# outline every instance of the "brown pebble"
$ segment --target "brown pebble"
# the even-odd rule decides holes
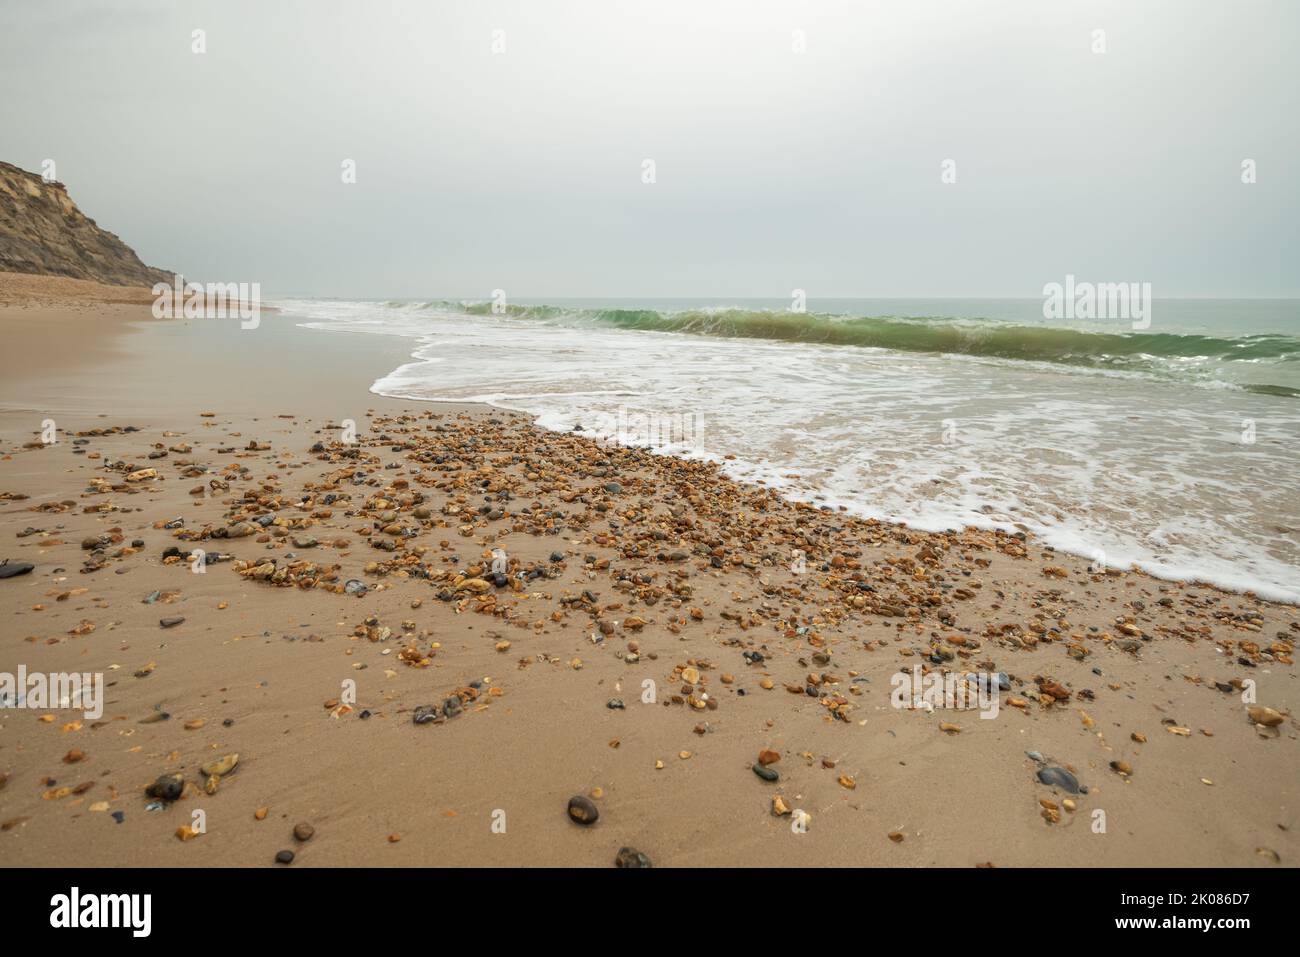
[[[298,823],[293,830],[293,834],[296,839],[301,842],[305,842],[311,839],[314,834],[314,827],[308,823]]]

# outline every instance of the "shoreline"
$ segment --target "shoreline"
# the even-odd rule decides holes
[[[771,488],[732,481],[711,464],[596,443],[496,407],[389,399],[368,390],[410,346],[406,338],[322,336],[275,315],[254,336],[207,320],[133,320],[128,305],[24,308],[59,329],[36,329],[0,305],[11,347],[0,421],[0,492],[31,497],[0,501],[0,558],[34,562],[34,572],[0,582],[9,619],[4,670],[96,672],[109,682],[103,718],[78,721],[66,711],[0,710],[0,846],[15,865],[271,866],[276,851],[293,849],[296,865],[610,865],[621,846],[637,847],[659,866],[790,865],[1294,866],[1297,860],[1296,607],[1201,585],[1167,582],[1140,572],[1089,574],[1086,562],[1022,537],[975,529],[935,534],[788,501]],[[892,707],[891,681],[919,665],[931,673],[1006,674],[1008,687],[995,721],[964,710]],[[168,773],[183,775],[184,795],[151,811],[145,787]],[[28,449],[45,409],[56,408],[61,442]],[[1279,723],[1259,725],[1239,698],[1248,679]],[[1077,795],[1038,780],[1046,767],[1064,768],[1089,790]],[[594,826],[574,825],[564,806],[582,794],[600,810]],[[200,767],[231,753],[241,757],[208,794]],[[166,550],[230,554],[197,574]],[[804,834],[774,810],[774,798],[812,815]],[[455,699],[451,713],[416,725],[417,709]],[[490,581],[495,548],[507,553],[507,585]],[[751,768],[770,750],[779,779],[768,783]],[[177,836],[203,809],[207,831]],[[337,594],[353,578],[368,584],[366,595]],[[291,835],[298,822],[316,829],[306,842]],[[349,417],[360,441],[338,441]]]
[[[1050,535],[1010,518],[983,518],[977,511],[957,521],[911,521],[885,510],[868,508],[850,499],[832,497],[827,489],[789,485],[775,480],[771,469],[746,465],[750,475],[728,463],[730,456],[720,450],[688,454],[675,450],[650,449],[656,454],[664,454],[694,461],[707,461],[723,466],[734,481],[776,488],[790,500],[828,507],[865,519],[871,519],[926,533],[939,533],[966,528],[1009,532],[1024,531],[1054,551],[1095,561],[1098,553],[1109,555],[1102,562],[1107,569],[1138,571],[1162,581],[1200,585],[1229,593],[1300,607],[1300,587],[1262,581],[1248,571],[1206,572],[1180,565],[1176,559],[1147,558],[1108,554],[1106,550],[1088,543],[1063,544],[1061,538],[1072,539],[1077,535]],[[430,359],[424,353],[434,336],[393,335],[412,343],[407,359],[376,378],[367,391],[392,401],[439,405],[478,406],[527,415],[544,428],[562,434],[570,430],[545,424],[548,415],[526,408],[482,399],[453,400],[445,397],[424,397],[404,392],[396,382],[405,369],[429,364]],[[376,333],[337,327],[330,320],[298,316],[303,324],[314,331],[367,335]],[[602,438],[589,429],[577,433],[595,439]],[[379,387],[392,382],[388,390]]]

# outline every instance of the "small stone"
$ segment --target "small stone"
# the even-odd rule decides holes
[[[763,766],[767,766],[775,763],[780,760],[780,753],[773,750],[767,749],[762,749],[758,755],[758,763]]]
[[[759,763],[755,763],[752,767],[753,772],[762,779],[769,782],[776,782],[779,778],[779,773],[774,769],[763,765]]]
[[[1279,712],[1271,708],[1260,706],[1253,706],[1248,709],[1248,714],[1252,722],[1267,727],[1277,727],[1284,721],[1284,716]]]
[[[238,765],[239,756],[236,752],[224,756],[218,760],[202,766],[201,770],[204,775],[222,777],[233,772]]]
[[[1080,794],[1080,788],[1077,778],[1071,773],[1065,769],[1057,766],[1050,766],[1040,769],[1037,773],[1037,777],[1040,782],[1052,787],[1058,787],[1072,794]]]
[[[165,629],[177,626],[185,621],[185,617],[167,617],[169,618],[164,618],[159,621],[160,626]]]
[[[314,834],[314,827],[310,824],[305,822],[296,824],[293,830],[293,835],[295,839],[301,842],[305,842],[310,840]]]
[[[595,823],[599,817],[599,812],[594,803],[584,795],[574,795],[568,802],[567,811],[570,818],[576,823],[587,826]]]
[[[630,847],[621,847],[616,855],[615,864],[618,868],[644,869],[653,867],[647,855]]]
[[[0,580],[16,577],[30,573],[35,567],[32,563],[24,562],[12,562],[6,558],[0,565]]]
[[[183,792],[185,783],[182,775],[177,773],[160,775],[146,790],[147,796],[170,802],[178,800]]]
[[[289,850],[280,850],[275,856],[275,862],[277,863],[286,865],[291,864],[295,857],[294,851]]]

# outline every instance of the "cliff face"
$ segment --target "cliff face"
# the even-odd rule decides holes
[[[118,285],[151,285],[156,282],[172,282],[172,274],[146,266],[133,251],[115,235],[100,228],[76,207],[62,183],[46,183],[39,174],[28,172],[0,161],[0,271],[71,277]]]

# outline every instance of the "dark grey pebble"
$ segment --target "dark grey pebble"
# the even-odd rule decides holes
[[[1052,787],[1058,787],[1072,794],[1080,794],[1080,785],[1075,776],[1063,768],[1056,766],[1041,768],[1037,773],[1037,777],[1040,782]]]
[[[0,563],[0,579],[6,579],[20,576],[31,572],[35,567],[32,563],[24,562],[12,562],[7,559],[2,563]]]
[[[776,782],[779,778],[779,773],[773,768],[756,763],[752,767],[753,772],[762,779],[769,782]]]
[[[599,819],[599,811],[590,799],[582,795],[575,795],[569,799],[567,810],[569,817],[577,823],[586,826],[593,824]]]
[[[294,852],[287,850],[280,850],[275,856],[276,863],[283,864],[291,864],[295,857]]]
[[[158,777],[146,790],[146,795],[170,802],[178,800],[184,789],[184,780],[181,774],[166,774]]]

